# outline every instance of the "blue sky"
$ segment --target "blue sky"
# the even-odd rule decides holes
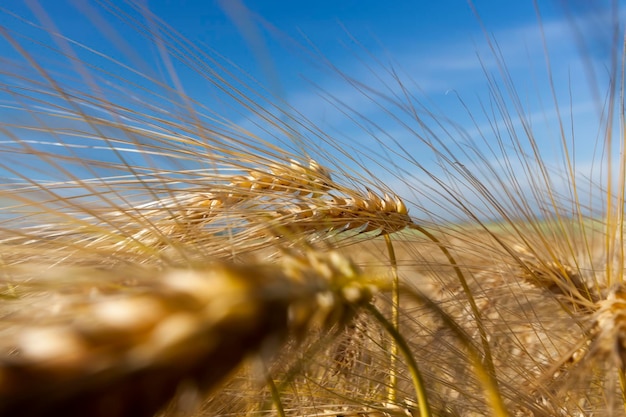
[[[587,1],[572,1],[567,7],[561,1],[537,0],[543,25],[542,35],[533,1],[475,0],[480,22],[466,0],[380,2],[376,1],[237,1],[165,0],[145,2],[151,11],[184,36],[221,61],[233,61],[243,73],[252,77],[272,95],[287,103],[287,113],[299,112],[320,130],[357,151],[370,146],[365,155],[383,154],[381,167],[372,166],[373,174],[417,203],[427,205],[405,185],[407,178],[433,183],[410,164],[383,148],[396,141],[430,171],[437,173],[437,159],[414,133],[424,128],[380,97],[368,97],[340,76],[341,71],[365,86],[393,95],[406,92],[414,98],[414,104],[451,119],[460,130],[449,135],[426,114],[424,120],[443,143],[457,148],[460,155],[469,141],[476,140],[482,152],[488,153],[486,146],[494,145],[491,131],[495,122],[505,128],[507,121],[499,114],[483,115],[491,102],[486,74],[495,78],[504,89],[497,61],[485,38],[489,36],[497,45],[536,138],[546,156],[559,164],[558,120],[550,91],[542,40],[547,44],[556,96],[567,122],[574,119],[578,169],[585,175],[593,175],[592,159],[602,96],[605,92],[610,50],[609,6],[589,6]],[[19,2],[7,6],[11,12],[49,27],[51,23],[64,35],[171,85],[176,84],[155,45],[138,35],[130,26],[84,2],[41,1],[45,14],[38,12],[38,7]],[[178,64],[174,71],[186,93],[228,119],[261,135],[255,130],[256,116],[226,100],[221,92],[212,90],[206,79]],[[4,10],[2,23],[12,32],[51,42],[44,34],[8,16]],[[27,40],[28,49],[45,62],[59,59],[56,54]],[[81,57],[108,71],[119,71],[111,63],[77,48]],[[20,60],[7,42],[0,42],[0,54],[6,59]],[[511,106],[511,125],[522,131]],[[391,74],[392,68],[402,80],[403,92]],[[126,5],[121,9],[141,18]],[[391,165],[398,179],[386,172]],[[324,147],[323,138],[310,137]],[[124,76],[132,80],[133,74],[124,71]],[[463,105],[471,109],[473,122]],[[590,84],[599,86],[598,90],[588,89]],[[324,58],[335,67],[324,66]],[[620,17],[625,9],[620,2]],[[499,155],[489,155],[495,162]],[[462,161],[469,166],[472,159]]]

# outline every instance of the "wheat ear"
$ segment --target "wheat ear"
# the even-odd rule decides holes
[[[117,270],[104,272],[89,268],[61,270],[49,278],[82,281],[86,278],[95,282],[138,280],[141,284],[113,294],[102,294],[87,302],[70,303],[46,323],[6,329],[2,343],[4,352],[0,357],[0,415],[42,416],[53,414],[107,416],[150,416],[174,397],[181,382],[191,383],[199,391],[211,390],[249,354],[263,347],[263,354],[276,353],[287,336],[300,337],[315,327],[329,328],[350,318],[357,307],[369,301],[374,288],[349,261],[335,253],[311,253],[303,256],[287,256],[280,265],[256,264],[238,265],[220,262],[203,267],[162,271],[150,269],[136,270],[134,276],[127,276],[128,272]]]

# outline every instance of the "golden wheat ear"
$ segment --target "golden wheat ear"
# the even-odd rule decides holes
[[[44,300],[58,304],[59,311],[39,324],[25,323],[19,327],[4,328],[0,361],[0,415],[41,416],[54,415],[77,416],[151,416],[173,397],[183,383],[202,392],[215,388],[248,355],[261,350],[264,355],[275,355],[289,334],[297,338],[315,327],[328,328],[348,320],[354,310],[371,298],[373,288],[349,261],[335,253],[287,257],[280,265],[215,263],[206,267],[162,271],[137,268],[135,277],[122,270],[100,271],[92,268],[59,270],[53,280],[91,281],[95,287],[103,282],[135,280],[141,284],[92,295],[88,301],[74,296],[89,290],[60,286],[57,294],[25,294],[23,298],[44,296],[37,305],[30,304],[29,314],[41,315]],[[16,301],[20,307],[28,305],[17,296]],[[10,303],[3,306],[3,312],[11,309]]]
[[[536,394],[552,401],[560,401],[565,406],[578,410],[585,415],[591,415],[599,411],[608,415],[623,415],[615,411],[626,407],[625,375],[626,365],[626,286],[623,282],[612,286],[585,317],[587,326],[579,340],[560,358],[548,367],[541,377],[537,378],[534,385]],[[579,403],[572,403],[576,399]]]
[[[219,234],[230,234],[229,251],[242,253],[274,244],[273,237],[281,237],[283,244],[293,246],[303,242],[307,243],[314,238],[321,239],[348,231],[358,234],[373,231],[386,234],[401,230],[412,224],[406,205],[399,197],[386,195],[382,199],[369,189],[367,194],[343,187],[332,180],[328,169],[311,159],[307,166],[296,161],[286,164],[272,163],[267,170],[261,166],[247,171],[247,175],[217,178],[228,181],[227,185],[210,184],[211,177],[207,176],[205,185],[195,190],[181,191],[180,195],[129,209],[141,211],[141,215],[146,221],[146,226],[114,245],[119,250],[144,250],[148,247],[159,251],[173,247],[183,248],[195,247],[204,253],[213,248],[219,252]],[[128,217],[121,211],[114,214],[119,222]],[[351,197],[338,197],[347,194]]]

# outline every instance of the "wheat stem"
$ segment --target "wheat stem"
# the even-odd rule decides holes
[[[471,360],[474,366],[475,373],[482,385],[486,395],[493,417],[508,417],[509,413],[504,404],[495,376],[486,365],[479,350],[477,350],[470,336],[461,328],[457,322],[453,319],[428,297],[413,289],[406,288],[406,292],[410,297],[423,304],[437,315],[445,324],[448,328],[454,332],[458,339],[468,351]]]
[[[452,266],[459,281],[463,289],[465,295],[468,301],[478,328],[483,348],[484,360],[485,365],[488,371],[495,379],[496,375],[495,368],[486,330],[480,313],[471,290],[464,275],[453,256],[445,246],[431,233],[422,227],[416,224],[412,224],[410,227],[417,230],[438,246],[441,251],[446,257]]]
[[[279,390],[277,388],[272,376],[266,366],[264,362],[262,365],[264,369],[266,382],[270,390],[272,401],[276,409],[278,417],[286,417],[285,411],[282,402]]]
[[[621,397],[622,401],[622,405],[626,413],[626,376],[624,370],[624,369],[617,368],[620,390]]]
[[[419,410],[422,417],[429,417],[432,415],[423,377],[422,376],[417,363],[405,339],[392,323],[388,321],[380,311],[372,304],[364,306],[385,329],[394,340],[405,359],[412,379],[418,403]]]
[[[399,277],[398,273],[397,260],[391,238],[389,234],[385,234],[384,238],[389,257],[392,277],[392,314],[391,325],[400,333],[399,325],[400,303]],[[389,403],[395,403],[397,399],[397,384],[398,374],[397,363],[398,347],[395,339],[392,339],[390,349],[389,385],[387,398]]]

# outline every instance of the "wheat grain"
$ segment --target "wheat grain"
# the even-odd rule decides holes
[[[577,309],[590,311],[594,310],[592,306],[599,300],[600,296],[597,292],[597,288],[588,286],[587,284],[574,268],[559,260],[553,261],[540,261],[537,256],[520,246],[513,248],[520,262],[523,269],[520,275],[529,280],[532,284],[545,289],[561,297],[566,302],[571,304]]]
[[[623,371],[626,365],[625,359],[626,357],[626,286],[623,282],[614,285],[610,290],[605,300],[599,302],[597,306],[597,312],[595,313],[594,322],[597,327],[595,340],[591,347],[589,353],[592,357],[598,355],[601,362],[603,357],[613,366]]]

